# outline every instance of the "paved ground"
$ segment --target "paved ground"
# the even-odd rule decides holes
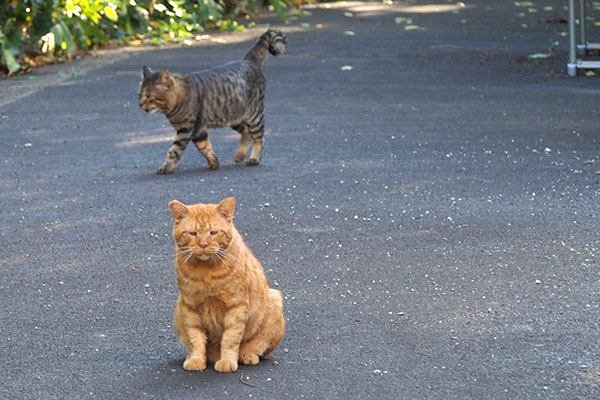
[[[265,65],[269,83],[267,139],[262,165],[255,168],[233,165],[238,134],[223,129],[210,135],[223,167],[216,171],[206,171],[204,158],[189,148],[173,176],[155,176],[173,136],[163,115],[147,115],[136,106],[141,65],[189,72],[241,57],[261,30],[226,38],[226,44],[207,41],[197,47],[149,49],[39,70],[26,81],[0,81],[0,164],[0,321],[1,399],[242,399],[332,399],[570,399],[597,398],[600,388],[599,246],[600,154],[600,79],[592,77],[566,78],[566,24],[542,23],[539,19],[565,15],[563,0],[527,2],[472,0],[463,7],[451,2],[395,1],[394,5],[347,3],[312,9],[283,26],[289,35],[288,52]],[[180,368],[186,352],[178,343],[171,321],[177,295],[168,202],[175,198],[185,202],[215,202],[232,195],[238,199],[236,224],[265,267],[270,283],[284,292],[288,332],[271,359],[233,374],[189,373]],[[552,53],[546,60],[527,59],[534,53]]]

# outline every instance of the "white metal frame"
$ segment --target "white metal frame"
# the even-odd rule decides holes
[[[569,60],[567,66],[567,75],[574,78],[577,74],[577,69],[600,69],[600,61],[588,61],[577,58],[577,55],[584,56],[587,54],[587,50],[600,50],[600,43],[590,43],[587,41],[586,28],[586,10],[585,6],[586,0],[579,0],[580,43],[576,43],[576,20],[575,16],[576,12],[575,7],[575,0],[568,0],[568,4],[569,14],[568,18],[569,54]]]

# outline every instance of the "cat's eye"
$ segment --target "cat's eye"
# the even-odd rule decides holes
[[[218,234],[220,232],[218,231],[211,231],[210,234],[212,236],[214,236]]]
[[[197,234],[197,232],[193,231],[188,231],[190,232],[186,232],[191,236],[196,236]]]

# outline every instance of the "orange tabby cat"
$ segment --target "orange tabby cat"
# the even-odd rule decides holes
[[[187,206],[174,199],[169,205],[175,220],[173,232],[176,244],[176,269],[180,295],[174,317],[174,326],[181,340],[190,351],[182,367],[187,370],[205,370],[207,361],[215,362],[215,370],[222,372],[236,371],[239,363],[253,366],[259,362],[259,357],[265,357],[277,347],[284,335],[285,327],[281,291],[269,288],[261,265],[244,243],[233,223],[235,198],[228,198],[217,204],[199,204]]]

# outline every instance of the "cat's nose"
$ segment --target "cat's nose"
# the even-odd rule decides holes
[[[208,242],[204,241],[200,241],[198,244],[201,248],[205,248],[208,247]]]

